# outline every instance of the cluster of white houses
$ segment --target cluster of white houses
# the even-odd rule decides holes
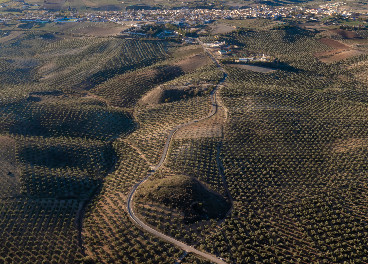
[[[213,42],[210,42],[202,44],[214,52],[218,53],[220,56],[233,55],[233,57],[237,57],[236,54],[236,50],[240,48],[239,47],[235,45],[227,45],[225,41],[217,41]],[[260,55],[255,55],[248,57],[241,57],[237,59],[233,60],[238,63],[259,62],[268,62],[272,60],[272,57],[264,54]]]
[[[235,62],[241,63],[245,63],[255,61],[266,62],[271,60],[271,57],[269,56],[264,55],[266,54],[262,54],[262,56],[247,57],[243,58],[236,59]]]
[[[226,46],[226,42],[224,41],[220,42],[218,41],[214,41],[216,42],[204,43],[204,47],[205,46],[209,48],[220,48],[224,46]]]
[[[225,55],[232,54],[232,49],[237,48],[238,47],[232,46],[227,45],[225,41],[219,42],[221,41],[214,41],[216,42],[204,43],[204,46],[213,50],[213,51],[217,51],[220,55]]]

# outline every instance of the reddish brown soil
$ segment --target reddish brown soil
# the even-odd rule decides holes
[[[351,49],[353,50],[344,50],[340,52],[338,52],[330,56],[325,57],[320,59],[322,62],[329,63],[338,61],[363,54],[363,52],[357,50]]]
[[[7,136],[0,135],[0,146],[4,146],[3,147],[6,145],[6,146],[10,146],[14,144],[15,144],[15,140]]]
[[[323,42],[321,43],[325,44],[331,47],[331,48],[338,49],[350,49],[350,47],[338,41],[331,39],[327,38],[323,38],[318,41]]]
[[[359,38],[359,36],[356,32],[344,30],[342,29],[334,29],[336,30],[331,30],[331,32],[332,32],[339,35],[344,38],[346,39],[350,39]]]
[[[362,54],[364,52],[362,52],[340,42],[332,39],[327,38],[323,38],[319,41],[334,49],[324,52],[315,53],[314,55],[321,61],[326,63],[330,63],[346,59],[355,56]]]

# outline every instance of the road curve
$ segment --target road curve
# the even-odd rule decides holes
[[[211,109],[208,115],[202,118],[193,120],[183,124],[178,125],[170,131],[165,144],[159,163],[152,169],[148,172],[146,177],[141,181],[134,186],[130,192],[127,199],[127,206],[128,214],[132,221],[142,228],[144,230],[166,241],[175,245],[183,250],[188,253],[190,252],[200,256],[214,263],[223,264],[227,264],[224,260],[208,253],[195,249],[195,248],[175,239],[149,226],[137,217],[133,209],[133,201],[136,190],[152,175],[162,166],[166,159],[170,144],[173,137],[178,130],[184,127],[209,118],[216,114],[218,108],[217,99],[217,91],[219,87],[227,78],[227,75],[224,71],[224,76],[216,86],[210,94],[211,102]],[[217,66],[222,69],[221,65],[217,61],[206,49],[204,49]],[[184,253],[184,257],[187,255]]]

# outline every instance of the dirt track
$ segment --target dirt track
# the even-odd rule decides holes
[[[164,240],[177,246],[185,251],[182,257],[183,258],[190,252],[198,255],[212,262],[220,264],[227,264],[222,259],[215,256],[202,251],[198,250],[159,231],[154,229],[146,224],[141,220],[137,216],[134,211],[133,202],[136,191],[141,185],[163,165],[166,159],[171,141],[177,131],[185,127],[210,118],[216,114],[219,106],[218,104],[217,95],[218,88],[223,84],[227,77],[226,73],[224,71],[224,77],[217,85],[210,95],[212,105],[211,110],[207,116],[200,119],[193,120],[187,123],[181,124],[177,126],[170,131],[167,139],[165,145],[161,158],[158,164],[152,170],[148,172],[147,176],[140,182],[134,186],[128,196],[127,203],[128,214],[132,221],[146,231]],[[208,54],[218,67],[223,68],[209,52]]]

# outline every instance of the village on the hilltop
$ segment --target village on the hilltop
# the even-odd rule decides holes
[[[192,9],[188,8],[172,9],[127,9],[124,11],[104,11],[80,12],[73,10],[64,11],[48,10],[36,4],[30,4],[23,1],[25,0],[17,0],[18,5],[17,12],[2,12],[9,8],[8,3],[0,4],[0,23],[5,23],[12,20],[43,23],[50,22],[80,22],[84,21],[99,22],[113,22],[128,25],[134,28],[139,28],[148,24],[168,24],[168,23],[182,27],[191,27],[206,24],[218,19],[231,20],[238,20],[256,18],[263,18],[275,20],[286,18],[294,18],[305,19],[311,21],[321,21],[327,17],[341,17],[346,19],[359,20],[364,21],[367,17],[368,13],[359,13],[351,11],[345,2],[323,4],[315,8],[311,8],[293,5],[285,6],[276,6],[260,5],[253,7],[238,9]]]

